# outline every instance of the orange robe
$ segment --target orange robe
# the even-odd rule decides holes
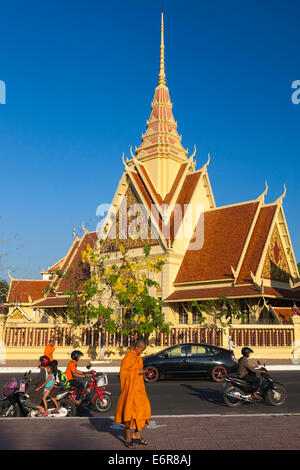
[[[143,361],[141,357],[137,355],[136,350],[130,350],[122,360],[120,371],[121,393],[116,407],[115,420],[116,423],[122,423],[127,428],[136,428],[139,432],[142,428],[150,423],[151,413],[151,407],[145,388],[143,375],[139,375],[139,371],[143,369]]]
[[[49,357],[50,361],[53,361],[53,353],[55,349],[55,347],[50,345],[49,343],[45,348],[44,353],[45,356]]]

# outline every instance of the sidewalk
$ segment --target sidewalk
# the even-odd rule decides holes
[[[167,450],[171,451],[188,450],[300,450],[300,421],[299,416],[277,415],[254,415],[241,416],[232,414],[227,416],[185,417],[168,418],[162,417],[153,417],[149,427],[143,430],[142,435],[149,443],[148,447],[139,446],[137,450],[129,451],[140,454],[144,450]],[[38,449],[43,450],[127,450],[124,446],[124,430],[122,425],[113,423],[113,418],[71,418],[61,419],[41,418],[33,419],[19,418],[4,419],[0,420],[0,450],[34,450]],[[73,427],[70,434],[70,423]]]
[[[4,364],[0,364],[0,374],[5,373],[24,373],[30,369],[33,373],[38,372],[37,361],[28,360],[26,361],[8,361]],[[102,371],[108,373],[118,373],[121,365],[121,360],[105,360],[102,362],[92,363],[92,368],[98,372]],[[88,360],[81,360],[79,366],[80,369],[85,370],[86,366],[91,362]],[[59,360],[59,368],[63,369],[67,367],[69,360]]]
[[[30,369],[34,372],[38,372],[37,363],[34,361],[30,361],[8,361],[4,364],[0,364],[0,373],[23,373]],[[298,365],[293,364],[291,360],[285,359],[264,359],[260,359],[261,364],[266,364],[268,370],[278,370],[287,371],[300,370],[300,364]],[[107,359],[102,362],[97,362],[92,361],[92,368],[98,372],[100,371],[108,373],[118,373],[121,365],[121,360],[111,360]],[[59,367],[62,368],[67,367],[69,360],[60,360],[59,363]],[[81,360],[80,363],[80,368],[84,369],[89,362],[88,360]]]

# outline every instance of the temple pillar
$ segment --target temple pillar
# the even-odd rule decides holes
[[[223,327],[223,347],[226,349],[228,349],[228,344],[229,336],[230,332],[229,334],[230,328],[228,327]]]
[[[294,326],[294,346],[296,347],[300,347],[300,316],[298,315],[294,315],[292,318],[292,319]]]

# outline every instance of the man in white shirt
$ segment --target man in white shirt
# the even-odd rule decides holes
[[[228,344],[229,350],[233,351],[235,347],[235,345],[233,341],[232,340],[232,336],[229,336],[228,339]]]

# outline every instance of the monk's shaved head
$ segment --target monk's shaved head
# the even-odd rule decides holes
[[[135,345],[135,350],[138,356],[140,356],[146,348],[146,343],[145,341],[140,339],[139,341],[138,339]]]

